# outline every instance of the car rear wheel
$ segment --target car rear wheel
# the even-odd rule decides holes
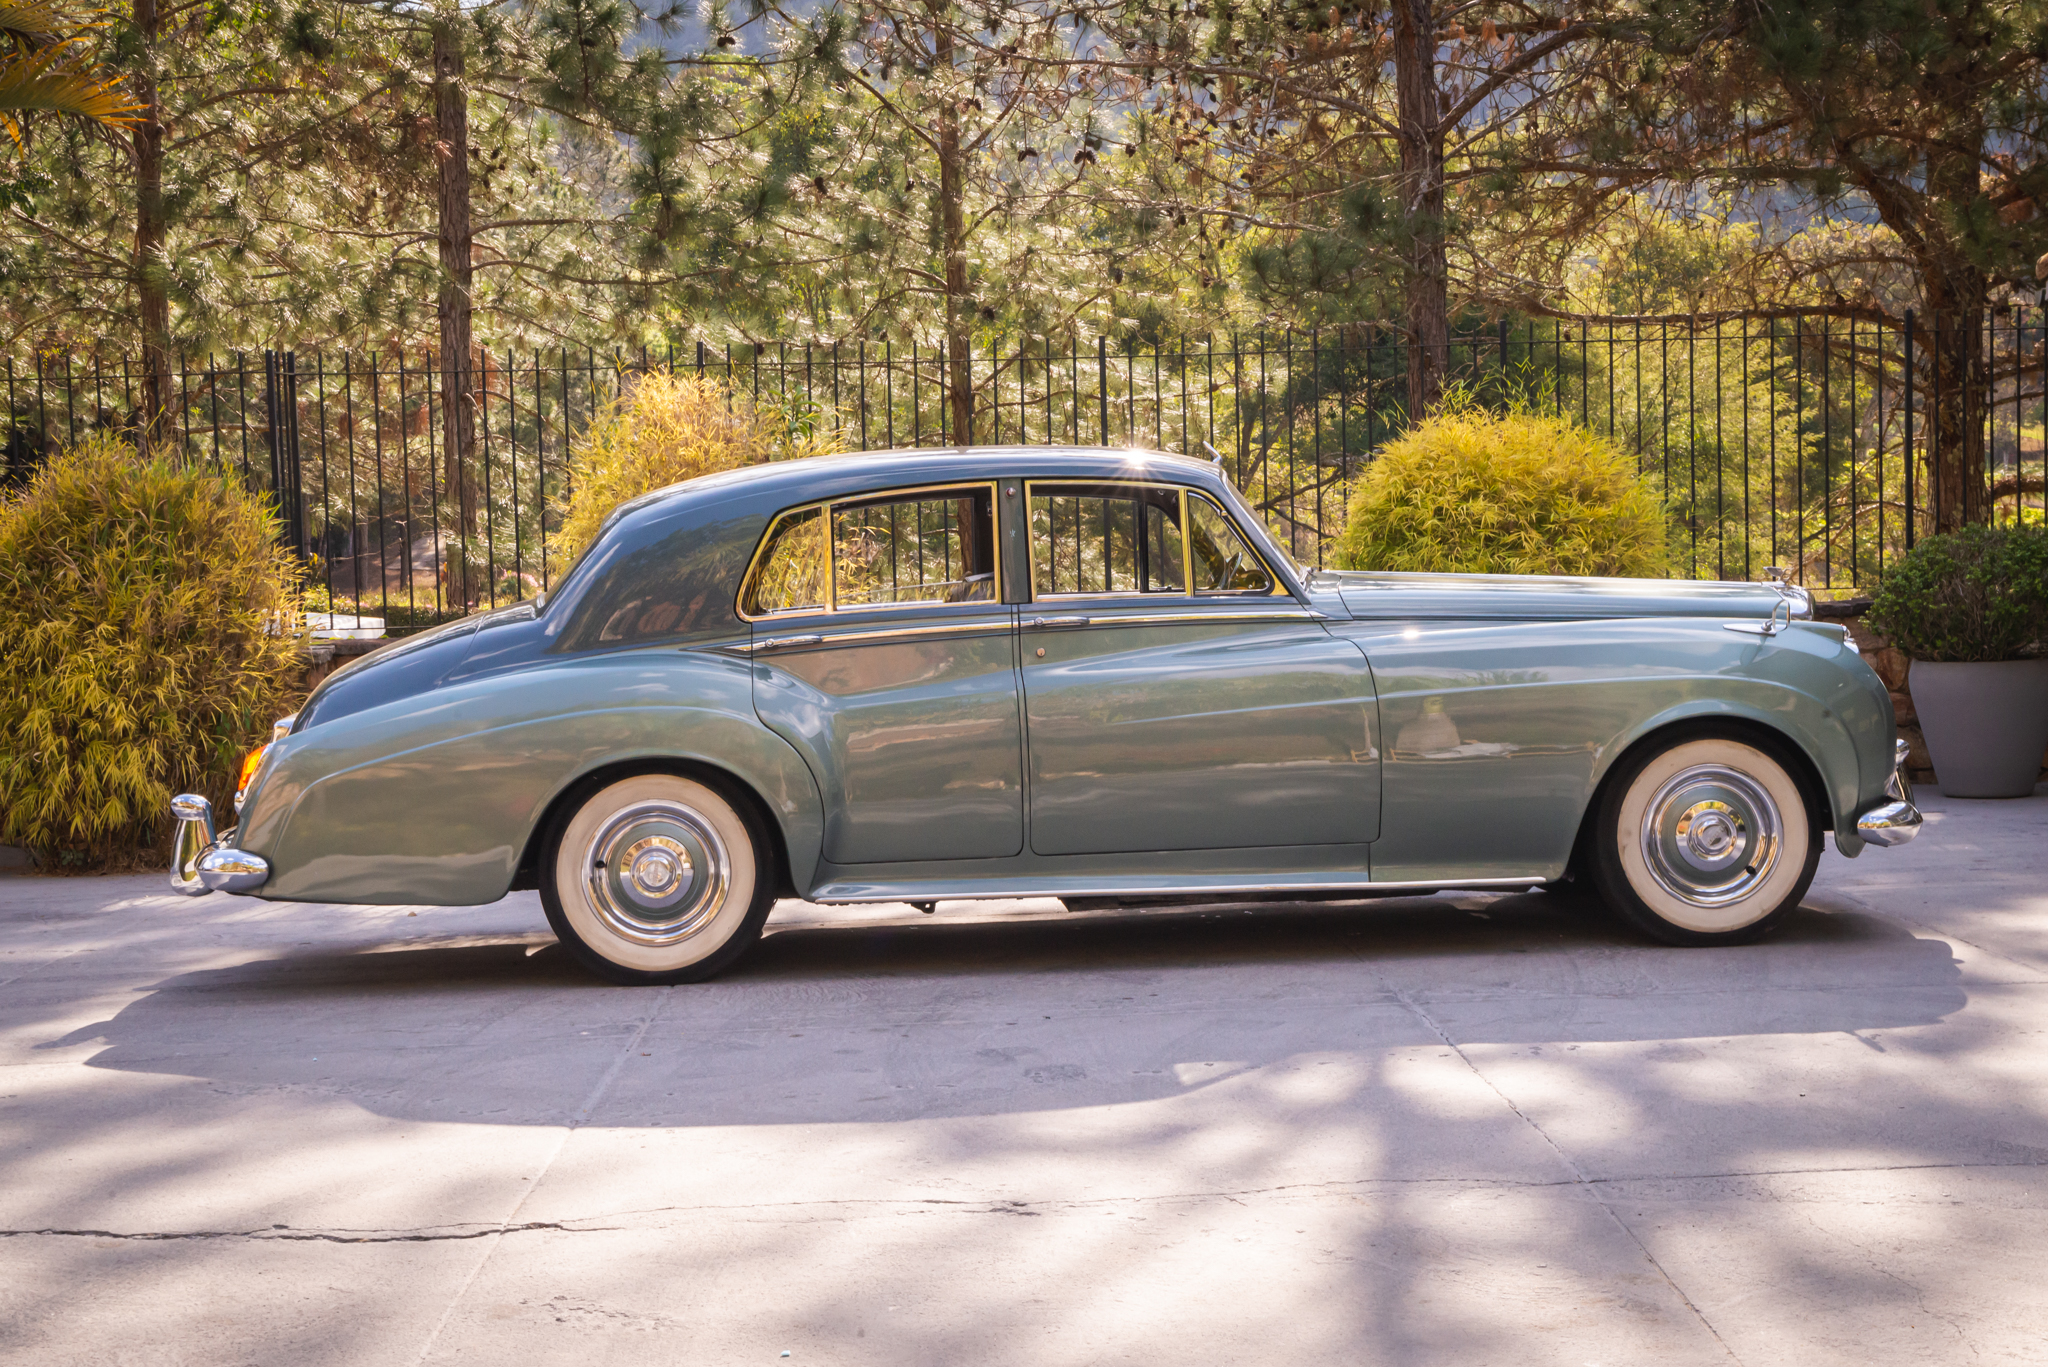
[[[1693,733],[1632,759],[1606,786],[1592,819],[1590,878],[1606,902],[1634,927],[1668,944],[1690,946],[1744,943],[1761,938],[1790,914],[1809,887],[1817,866],[1821,840],[1789,761],[1765,742],[1729,735]]]
[[[735,803],[704,782],[671,774],[642,774],[600,786],[558,820],[541,857],[540,891],[549,923],[574,958],[592,973],[621,984],[667,984],[705,980],[724,970],[757,941],[774,897],[762,840]]]

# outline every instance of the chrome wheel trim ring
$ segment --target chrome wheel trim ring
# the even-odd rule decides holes
[[[724,904],[732,879],[732,860],[712,820],[689,805],[669,800],[640,800],[607,818],[590,841],[583,861],[590,908],[607,930],[634,944],[655,948],[676,945],[703,930]]]
[[[1783,850],[1785,824],[1777,804],[1765,786],[1753,777],[1725,764],[1708,763],[1688,767],[1664,782],[1646,806],[1640,829],[1641,854],[1650,874],[1668,894],[1691,906],[1706,909],[1726,907],[1743,901],[1767,883]]]

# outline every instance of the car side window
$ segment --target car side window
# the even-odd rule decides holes
[[[835,604],[841,608],[995,600],[993,491],[982,486],[968,489],[923,491],[907,496],[833,503],[831,510]]]
[[[758,559],[741,611],[749,616],[822,609],[826,603],[823,538],[825,526],[822,510],[816,507],[785,514],[777,520]]]
[[[913,490],[843,499],[779,514],[762,542],[739,602],[740,615],[749,619],[788,613],[950,603],[994,602],[998,599],[993,485],[981,484]]]
[[[1271,593],[1275,588],[1271,573],[1241,537],[1222,509],[1205,497],[1191,492],[1188,497],[1194,590],[1198,592]]]
[[[1032,482],[1029,503],[1034,597],[1118,593],[1186,593],[1180,490],[1165,486]]]

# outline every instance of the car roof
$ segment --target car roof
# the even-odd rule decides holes
[[[652,491],[621,506],[620,515],[678,500],[710,496],[722,502],[734,494],[773,496],[779,507],[857,491],[865,487],[900,480],[942,480],[1023,474],[1131,479],[1150,474],[1204,486],[1219,477],[1213,463],[1167,452],[1129,448],[1023,445],[1007,445],[895,448],[759,464],[704,476]]]
[[[766,463],[708,475],[651,492],[620,505],[603,525],[589,550],[564,580],[546,613],[546,631],[567,651],[625,639],[615,624],[638,612],[665,639],[683,642],[744,629],[734,612],[735,589],[770,519],[780,511],[810,503],[898,488],[1007,477],[1172,481],[1229,502],[1224,473],[1218,464],[1163,452],[1101,447],[1011,445],[897,449]],[[1251,527],[1255,539],[1265,540],[1263,528]],[[658,614],[646,604],[663,604]]]

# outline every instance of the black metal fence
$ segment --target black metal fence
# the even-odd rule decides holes
[[[441,417],[447,386],[428,348],[326,355],[270,352],[179,361],[171,376],[171,415],[161,443],[277,495],[286,536],[311,566],[314,605],[384,617],[395,632],[531,594],[561,569],[559,534],[580,432],[639,372],[694,373],[844,449],[984,443],[1077,443],[1220,451],[1233,478],[1302,561],[1327,563],[1351,493],[1379,448],[1406,430],[1406,349],[1397,332],[1365,325],[1323,332],[1236,335],[1148,344],[1007,338],[978,346],[968,360],[975,393],[971,434],[951,430],[943,350],[888,342],[831,346],[685,346],[627,353],[564,349],[478,352],[474,365],[473,517],[465,525],[446,486]],[[1931,419],[1940,400],[1925,322],[1900,327],[1826,311],[1737,318],[1498,322],[1461,329],[1446,356],[1449,382],[1483,404],[1517,400],[1576,418],[1627,449],[1667,507],[1671,575],[1748,580],[1779,564],[1815,589],[1866,587],[1932,523],[1937,476],[1965,447]],[[2048,413],[2042,402],[2043,309],[2024,305],[1988,315],[1974,420],[1992,517],[2043,522]],[[7,363],[7,472],[16,479],[58,445],[134,423],[140,378],[132,360],[43,355]]]

